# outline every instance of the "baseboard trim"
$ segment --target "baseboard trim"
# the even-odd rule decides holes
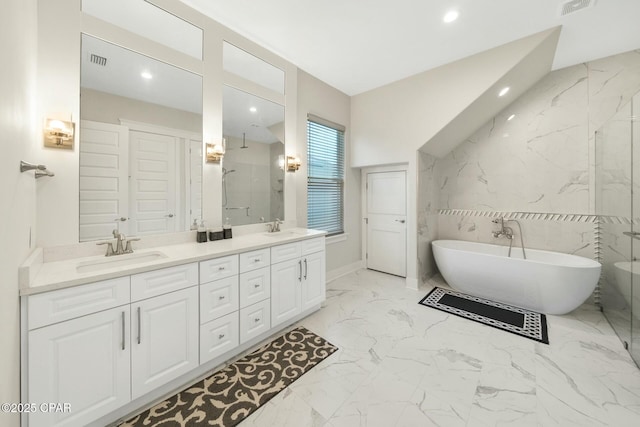
[[[418,284],[418,279],[416,278],[411,278],[407,277],[406,280],[406,286],[408,289],[417,290],[419,289]]]
[[[327,282],[331,281],[361,269],[365,268],[365,263],[361,260],[358,261],[327,272],[326,277]]]

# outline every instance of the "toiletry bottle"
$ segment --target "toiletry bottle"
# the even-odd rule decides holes
[[[228,217],[227,217],[224,224],[223,225],[223,233],[224,239],[228,239],[232,238],[232,231],[230,222]]]
[[[198,225],[197,234],[197,242],[201,243],[203,242],[207,242],[207,234],[205,225],[204,220],[201,220],[199,227]]]
[[[197,219],[194,219],[193,222],[193,224],[191,224],[190,229],[191,230],[195,231],[199,228],[198,227]]]

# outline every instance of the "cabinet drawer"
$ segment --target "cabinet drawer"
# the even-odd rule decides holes
[[[217,318],[228,314],[239,309],[239,302],[238,279],[237,275],[227,278],[211,282],[200,286],[200,323],[203,324]]]
[[[301,246],[301,256],[307,255],[313,253],[323,251],[325,250],[325,237],[318,237],[300,242]]]
[[[287,244],[271,247],[271,263],[273,264],[292,259],[297,258],[301,256],[301,249],[300,242],[293,243]]]
[[[264,249],[248,252],[243,253],[239,255],[240,265],[240,273],[242,273],[270,266],[270,251],[269,247]]]
[[[214,320],[205,324],[200,327],[200,364],[205,363],[235,348],[239,343],[239,320],[237,311]]]
[[[268,267],[262,269],[240,274],[240,307],[244,308],[248,306],[266,299],[270,297],[270,268]]]
[[[28,309],[28,329],[30,330],[100,311],[130,303],[130,278],[126,276],[85,285],[29,296],[27,301]]]
[[[196,263],[191,263],[138,274],[131,276],[131,301],[133,302],[171,292],[193,286],[198,284],[198,271]]]
[[[270,300],[266,300],[247,307],[240,310],[240,343],[242,344],[263,333],[270,329]]]
[[[200,262],[200,283],[202,284],[232,276],[238,274],[238,256],[236,255],[229,256],[218,258]]]

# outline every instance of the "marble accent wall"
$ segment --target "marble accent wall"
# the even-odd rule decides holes
[[[437,271],[433,257],[430,242],[436,239],[438,228],[438,183],[435,174],[435,167],[437,159],[429,154],[418,152],[417,164],[418,176],[417,190],[419,195],[417,209],[418,207],[417,223],[418,235],[417,240],[418,248],[417,248],[419,280],[424,283]]]
[[[495,226],[487,216],[455,213],[451,210],[552,213],[567,214],[595,214],[595,131],[629,101],[640,88],[640,49],[551,72],[526,93],[516,100],[446,156],[436,161],[432,170],[420,169],[418,181],[434,179],[437,187],[431,192],[420,191],[418,196],[419,218],[427,204],[426,200],[438,200],[438,208],[444,212],[438,216],[437,237],[494,243],[491,232]],[[551,217],[520,219],[527,247],[595,257],[595,223],[569,221]],[[421,263],[428,265],[430,261],[422,258]],[[424,249],[419,256],[426,256]]]

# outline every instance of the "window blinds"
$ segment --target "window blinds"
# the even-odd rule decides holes
[[[328,231],[328,236],[343,233],[344,213],[344,127],[309,114],[307,130],[308,154],[307,158],[308,170],[307,192],[308,228]]]

